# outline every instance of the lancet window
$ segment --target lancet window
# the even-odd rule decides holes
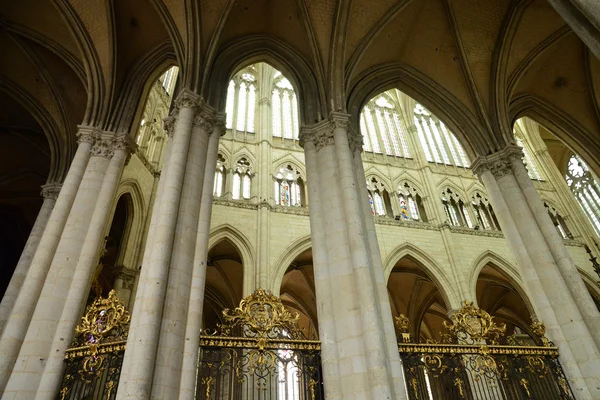
[[[546,202],[544,202],[544,206],[545,206],[548,212],[550,218],[553,224],[563,239],[572,239],[573,237],[568,228],[566,224],[564,219],[557,210]]]
[[[251,186],[252,174],[251,170],[250,165],[246,158],[241,158],[237,163],[233,176],[232,181],[233,179],[232,196],[233,199],[250,199],[251,195]]]
[[[418,103],[414,110],[414,121],[417,129],[418,137],[425,154],[427,161],[443,164],[451,165],[455,165],[459,167],[469,167],[470,161],[455,135],[436,117],[428,110]]]
[[[304,183],[300,173],[296,168],[291,165],[287,165],[287,166],[280,168],[275,175],[274,186],[274,199],[276,204],[282,206],[290,207],[304,206]]]
[[[399,114],[395,105],[389,97],[384,94],[373,99],[363,108],[360,118],[360,127],[363,137],[363,147],[364,151],[377,153],[381,154],[383,151],[390,156],[410,158],[411,156],[405,131],[401,127]]]
[[[373,177],[367,180],[367,184],[369,200],[370,205],[372,214],[378,216],[384,216],[388,215],[388,212],[391,212],[391,207],[389,195],[383,184],[377,178]]]
[[[397,194],[400,207],[400,213],[397,219],[420,221],[419,220],[426,222],[427,220],[421,197],[417,190],[409,183],[405,181],[399,188]]]
[[[168,95],[172,96],[176,81],[178,73],[178,67],[172,65],[159,79],[161,85]]]
[[[275,137],[281,137],[287,139],[298,139],[299,128],[298,127],[298,110],[297,97],[293,87],[289,80],[284,77],[279,71],[276,71],[272,93],[272,135]]]
[[[566,178],[568,185],[591,223],[597,235],[600,236],[600,186],[586,164],[578,156],[573,155],[570,159],[567,167]]]
[[[515,135],[517,145],[521,147],[524,155],[523,160],[527,168],[530,179],[535,180],[542,181],[543,179],[539,169],[536,164],[534,157],[532,155],[531,151],[528,146],[524,143],[522,139]]]
[[[235,126],[236,131],[254,133],[255,128],[256,84],[256,80],[251,67],[243,70],[239,73],[229,82],[227,94],[226,109],[226,128],[231,129]]]
[[[226,180],[226,174],[225,161],[224,157],[220,154],[218,154],[217,159],[217,163],[214,181],[214,185],[213,194],[216,197],[221,197],[224,193],[225,184]]]
[[[476,223],[476,228],[478,227],[485,230],[500,230],[500,227],[492,207],[488,200],[485,196],[478,192],[472,196],[472,203],[475,216]]]
[[[452,189],[446,188],[442,193],[441,197],[447,219],[450,224],[456,226],[460,226],[473,227],[472,221],[468,210],[465,204],[458,194],[454,193]]]

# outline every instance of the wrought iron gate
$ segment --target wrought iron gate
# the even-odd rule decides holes
[[[200,338],[200,355],[197,386],[197,400],[324,400],[322,383],[319,341],[306,339],[297,324],[299,316],[290,313],[277,297],[259,288],[255,293],[242,300],[239,306],[234,311],[223,310],[225,322],[217,331],[205,332]]]
[[[443,335],[442,343],[431,342],[423,344],[411,343],[408,319],[402,315],[395,320],[402,333],[399,350],[403,365],[410,400],[470,400],[481,399],[492,400],[575,399],[558,360],[558,350],[545,336],[545,329],[542,323],[535,321],[532,325],[532,330],[537,337],[536,345],[528,346],[518,342],[514,337],[508,337],[507,343],[503,345],[499,344],[499,339],[505,334],[505,324],[496,324],[488,313],[475,307],[466,300],[461,310],[454,315],[452,324],[443,323],[449,332]]]
[[[75,338],[65,355],[66,367],[61,388],[57,398],[61,400],[113,400],[116,395],[126,343],[130,317],[123,304],[112,289],[107,298],[98,297],[86,310],[81,322],[76,328]]]

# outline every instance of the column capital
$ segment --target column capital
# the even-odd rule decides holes
[[[362,136],[351,129],[350,120],[350,115],[339,112],[331,112],[329,118],[321,121],[311,126],[306,126],[302,127],[299,140],[299,144],[303,147],[309,141],[313,142],[318,152],[324,147],[335,144],[334,133],[334,129],[344,129],[348,137],[349,146],[352,152],[362,149]]]
[[[50,199],[55,200],[57,199],[59,194],[62,187],[62,183],[55,182],[51,182],[41,186],[41,196],[45,199]]]
[[[113,142],[115,134],[112,132],[108,132],[96,131],[95,141],[91,150],[91,155],[101,157],[110,158],[114,155],[113,148]]]
[[[473,162],[471,168],[474,174],[480,177],[485,171],[489,171],[497,178],[513,173],[512,167],[514,161],[519,161],[523,163],[523,151],[518,145],[510,144],[503,149],[495,153],[485,156],[478,156]]]
[[[194,115],[193,125],[202,129],[208,134],[211,134],[217,121],[216,114],[216,110],[201,99],[199,99],[197,107],[195,117]]]
[[[93,145],[95,143],[96,139],[103,132],[99,128],[91,126],[82,125],[78,125],[78,131],[76,135],[78,143],[89,143]]]
[[[226,113],[222,112],[217,112],[215,116],[215,128],[218,128],[219,132],[219,136],[224,136],[226,133]]]
[[[198,106],[201,99],[201,96],[191,90],[184,88],[179,94],[175,100],[175,108],[179,109],[184,108],[194,108]]]
[[[132,290],[136,278],[139,274],[139,270],[134,270],[126,267],[122,265],[119,265],[112,268],[112,272],[114,277],[122,280],[124,289]]]
[[[133,153],[137,147],[137,145],[133,139],[130,135],[126,133],[120,134],[115,134],[111,144],[112,150],[113,152],[117,150],[122,150],[129,154]]]

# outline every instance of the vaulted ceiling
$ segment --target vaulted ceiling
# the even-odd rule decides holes
[[[77,124],[88,124],[111,130],[130,131],[149,85],[170,62],[181,66],[181,87],[186,86],[214,100],[216,106],[222,106],[226,78],[242,64],[264,59],[288,74],[301,93],[301,107],[312,110],[302,118],[306,124],[324,117],[331,111],[348,111],[356,116],[362,104],[377,93],[394,86],[418,100],[458,132],[471,155],[493,152],[511,140],[511,125],[516,118],[526,114],[539,121],[600,172],[600,113],[598,107],[600,62],[545,0],[380,0],[201,0],[23,0],[3,3],[0,12],[0,46],[3,56],[0,65],[0,86],[3,102],[16,102],[27,112],[11,113],[12,105],[0,107],[2,124],[34,126],[47,137],[53,158],[50,179],[63,177],[73,151]]]

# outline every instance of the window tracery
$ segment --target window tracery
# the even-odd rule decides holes
[[[600,236],[600,186],[588,167],[579,156],[573,155],[569,161],[565,177],[570,189],[575,196],[578,202],[591,223],[597,235]]]
[[[418,137],[428,162],[433,162],[441,164],[454,165],[460,167],[469,168],[470,161],[455,135],[436,117],[428,110],[418,103],[414,110],[414,121],[417,129]]]
[[[289,80],[282,75],[279,71],[276,71],[274,83],[272,91],[272,135],[275,137],[281,137],[287,139],[298,139],[299,130],[298,127],[298,110],[297,97],[293,87]]]
[[[285,167],[281,167],[275,175],[274,188],[274,198],[277,205],[289,207],[296,207],[304,205],[304,183],[300,172],[296,168],[289,164]]]
[[[408,182],[404,182],[399,188],[397,193],[400,206],[400,214],[398,219],[421,221],[427,222],[425,210],[422,202],[422,198],[416,189]]]
[[[372,214],[378,216],[384,216],[388,215],[388,210],[392,211],[388,192],[385,188],[384,184],[380,182],[376,177],[371,177],[373,178],[367,180],[367,185],[369,200],[370,205]]]
[[[406,133],[401,127],[399,114],[397,108],[393,102],[384,94],[373,99],[363,108],[360,118],[360,127],[363,137],[363,150],[381,154],[383,148],[386,154],[390,156],[411,158]]]
[[[241,198],[246,199],[250,199],[251,195],[251,182],[252,174],[250,164],[246,158],[240,158],[237,163],[233,176],[232,198],[237,200]]]
[[[530,179],[534,180],[543,181],[543,179],[539,169],[529,148],[523,141],[520,137],[516,136],[515,137],[518,146],[522,148],[524,156],[523,160],[529,175]]]
[[[214,181],[213,195],[216,197],[221,197],[224,192],[226,177],[225,159],[222,154],[219,153],[217,157],[217,163]]]
[[[476,192],[472,197],[472,203],[474,212],[476,219],[476,224],[475,228],[481,228],[485,230],[500,230],[500,227],[492,207],[488,200],[485,196],[478,192]]]
[[[443,190],[441,197],[447,219],[450,224],[454,226],[465,226],[471,228],[473,227],[469,212],[465,204],[459,195],[453,192],[452,188],[447,188]]]
[[[548,212],[550,218],[553,224],[563,239],[574,239],[568,228],[564,219],[558,211],[554,207],[550,205],[546,202],[544,202],[544,206],[545,206]]]
[[[235,121],[235,128],[237,131],[254,133],[255,129],[255,115],[257,82],[254,74],[245,69],[240,72],[230,80],[228,87],[226,105],[226,129],[232,129]]]

